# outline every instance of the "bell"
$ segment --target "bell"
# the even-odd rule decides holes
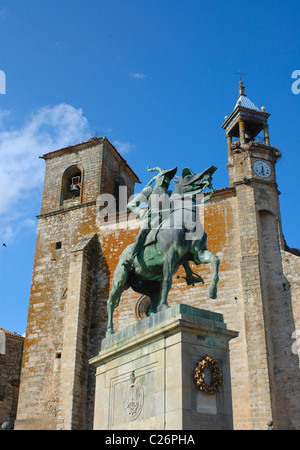
[[[79,191],[80,189],[78,185],[71,185],[71,186],[70,190],[73,191]]]

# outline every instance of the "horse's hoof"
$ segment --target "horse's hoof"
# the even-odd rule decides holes
[[[217,288],[213,287],[208,287],[207,290],[207,294],[208,298],[215,299],[217,298]]]
[[[165,303],[161,305],[159,307],[158,305],[157,312],[168,309],[169,308],[168,304]]]
[[[113,335],[114,333],[115,332],[111,329],[107,329],[106,336],[107,337],[109,337]]]

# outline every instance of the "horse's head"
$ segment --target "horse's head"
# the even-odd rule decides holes
[[[181,177],[174,181],[175,185],[174,193],[182,195],[187,194],[191,194],[195,195],[200,193],[206,188],[213,189],[212,182],[212,176],[216,169],[217,168],[213,166],[211,166],[203,172],[195,174],[188,168],[183,169]]]

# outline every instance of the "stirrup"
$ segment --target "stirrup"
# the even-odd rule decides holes
[[[127,270],[131,270],[132,269],[133,261],[132,259],[126,259],[122,264]]]

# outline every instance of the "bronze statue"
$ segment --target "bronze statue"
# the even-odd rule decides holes
[[[175,191],[168,191],[169,184],[178,169],[162,170],[160,168],[148,169],[148,172],[157,170],[159,174],[153,177],[138,196],[128,204],[128,208],[137,213],[138,217],[144,220],[140,231],[134,243],[127,246],[121,255],[114,273],[111,290],[107,304],[108,318],[107,336],[113,333],[113,311],[119,304],[122,292],[130,287],[137,292],[150,297],[151,303],[148,315],[153,314],[160,310],[168,307],[167,298],[172,285],[172,277],[182,264],[186,273],[186,281],[189,286],[204,280],[190,269],[189,261],[193,261],[196,265],[210,263],[212,267],[211,281],[207,291],[208,298],[216,298],[217,290],[219,259],[206,248],[207,236],[200,223],[197,209],[196,196],[206,188],[213,190],[203,198],[202,202],[207,201],[214,193],[211,183],[213,174],[216,169],[213,165],[203,172],[195,174],[188,168],[184,169],[181,176],[175,181]],[[146,202],[148,206],[148,211],[139,207],[142,202]],[[155,187],[150,186],[155,180]]]
[[[152,178],[139,194],[130,202],[128,203],[127,208],[136,213],[140,219],[143,219],[144,221],[131,249],[131,256],[122,263],[129,271],[132,265],[134,257],[139,253],[147,236],[151,229],[155,228],[157,225],[153,219],[153,217],[150,213],[153,209],[151,203],[151,198],[158,196],[159,198],[164,200],[164,195],[170,196],[173,191],[167,191],[171,180],[177,172],[177,167],[169,170],[163,170],[158,167],[150,169],[148,166],[148,172],[159,171],[159,174]],[[149,206],[148,210],[138,208],[142,202],[146,202]],[[155,186],[153,189],[151,185],[155,180]],[[159,215],[155,216],[159,219]]]

